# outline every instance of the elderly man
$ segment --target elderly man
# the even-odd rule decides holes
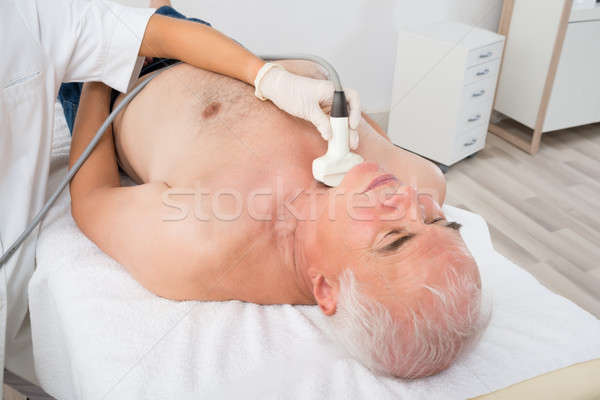
[[[316,183],[311,174],[311,161],[325,152],[326,145],[313,125],[282,112],[271,103],[258,100],[249,84],[181,63],[161,73],[125,108],[71,183],[72,214],[80,229],[104,251],[122,264],[140,284],[157,295],[173,299],[218,300],[235,299],[262,304],[316,304],[330,317],[336,337],[349,352],[375,371],[406,378],[430,375],[447,368],[479,329],[480,280],[477,267],[458,233],[459,224],[446,221],[440,208],[445,196],[445,180],[433,164],[395,147],[365,119],[359,125],[360,144],[356,151],[368,161],[351,169],[337,189]],[[85,85],[72,138],[71,163],[75,161],[108,114],[111,100],[110,90],[100,84]],[[289,63],[284,65],[292,72],[319,77],[318,67],[305,63]],[[121,187],[117,162],[138,185]]]

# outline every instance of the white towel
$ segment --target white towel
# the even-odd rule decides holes
[[[36,271],[29,287],[36,371],[43,388],[59,399],[259,398],[264,399],[391,399],[405,398],[426,399],[461,399],[486,393],[558,368],[600,357],[600,321],[567,300],[548,291],[530,275],[493,250],[486,224],[480,216],[455,208],[444,207],[448,217],[463,223],[462,235],[480,266],[484,290],[493,295],[494,308],[490,324],[476,347],[447,370],[430,378],[408,381],[374,375],[357,362],[336,350],[326,335],[327,320],[315,306],[261,306],[237,301],[223,302],[173,302],[156,297],[137,284],[121,266],[101,251],[79,231],[70,215],[70,199],[66,192],[46,219],[39,239]],[[55,174],[64,174],[66,135],[57,131],[54,143],[62,143],[63,151],[55,154],[56,166],[62,164],[64,170],[55,169]]]

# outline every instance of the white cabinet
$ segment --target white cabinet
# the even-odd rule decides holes
[[[394,79],[388,129],[388,135],[394,144],[445,165],[451,165],[484,147],[504,44],[504,37],[495,33],[458,23],[446,22],[425,27],[417,31],[399,31]]]
[[[592,20],[569,23],[553,87],[543,128],[543,132],[551,131],[600,121],[600,17],[596,20]]]
[[[531,154],[538,152],[542,133],[600,121],[600,5],[593,2],[589,8],[573,8],[573,0],[504,0],[503,11],[499,31],[507,34],[506,49],[499,80],[495,109],[509,118],[506,122],[491,125],[489,130]]]

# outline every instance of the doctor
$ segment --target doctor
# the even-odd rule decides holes
[[[154,9],[129,8],[105,0],[0,0],[0,48],[4,51],[0,68],[0,255],[14,241],[41,208],[45,198],[54,120],[54,105],[60,83],[72,81],[101,81],[119,91],[126,92],[138,76],[144,56],[178,59],[193,65],[233,77],[255,86],[257,95],[270,100],[286,112],[311,121],[327,141],[330,135],[329,120],[319,106],[330,101],[333,95],[333,87],[330,83],[297,76],[263,61],[230,39],[207,26],[154,14]],[[34,270],[37,229],[0,269],[0,384],[2,380],[4,365],[13,372],[31,379],[30,330],[28,311],[27,284]],[[355,130],[359,117],[358,98],[351,94],[350,121],[355,121],[350,128]]]

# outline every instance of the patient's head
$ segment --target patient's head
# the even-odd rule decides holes
[[[382,373],[409,378],[431,375],[447,368],[469,341],[481,329],[480,310],[481,285],[477,265],[467,249],[458,231],[461,225],[446,221],[439,206],[431,195],[417,193],[416,189],[400,182],[380,170],[377,165],[364,163],[349,172],[340,186],[332,190],[339,194],[324,213],[313,224],[310,253],[305,255],[309,266],[307,270],[316,302],[325,314],[330,315],[336,337],[351,354],[372,369]]]

